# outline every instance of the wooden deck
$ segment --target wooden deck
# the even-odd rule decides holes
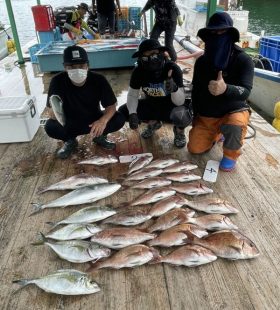
[[[61,219],[79,208],[71,207],[63,209],[48,209],[29,218],[32,208],[30,202],[48,202],[62,194],[51,192],[38,195],[37,190],[67,177],[83,171],[95,173],[106,176],[111,180],[116,180],[128,167],[124,164],[118,164],[99,169],[77,165],[79,159],[107,152],[91,145],[87,136],[80,139],[78,152],[68,160],[63,161],[55,158],[54,153],[58,146],[57,142],[48,138],[41,127],[31,143],[0,144],[0,222],[0,267],[1,275],[0,308],[12,310],[21,309],[68,309],[110,309],[114,310],[133,309],[181,309],[230,309],[280,309],[280,220],[280,134],[256,114],[252,114],[252,122],[257,130],[256,138],[247,140],[235,171],[231,173],[219,172],[218,181],[212,186],[214,194],[230,201],[240,210],[239,214],[230,217],[242,232],[255,242],[261,253],[259,257],[253,260],[231,261],[220,259],[210,264],[194,268],[174,267],[167,265],[150,265],[128,270],[102,270],[95,274],[94,278],[101,286],[101,292],[93,295],[72,297],[49,294],[31,285],[13,295],[13,291],[19,287],[11,281],[21,278],[31,278],[41,276],[61,268],[73,268],[86,271],[87,264],[76,265],[61,260],[46,246],[36,247],[29,244],[36,239],[39,232],[45,233],[50,229],[46,222]],[[206,163],[209,159],[220,160],[222,155],[220,146],[216,145],[209,153],[202,156],[192,156],[184,149],[174,149],[171,126],[166,125],[157,132],[153,139],[145,141],[136,133],[124,128],[120,133],[111,135],[111,139],[118,141],[117,155],[142,152],[152,152],[155,158],[170,156],[183,160],[189,159],[198,164],[200,173],[203,173]],[[43,107],[49,82],[50,74],[34,78],[32,66],[28,63],[23,72],[16,67],[9,77],[5,72],[5,79],[0,78],[0,88],[2,96],[13,95],[34,94]],[[125,103],[126,91],[130,74],[129,70],[103,72],[110,81],[121,103]],[[116,206],[137,196],[140,193],[127,190],[99,202]]]

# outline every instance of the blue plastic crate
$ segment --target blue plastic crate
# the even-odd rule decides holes
[[[130,21],[134,21],[135,25],[134,25],[133,29],[138,30],[142,29],[141,28],[141,17],[139,15],[141,11],[141,7],[130,7],[129,10],[129,19]]]
[[[129,26],[128,20],[123,19],[119,19],[117,23],[118,31],[120,32],[124,30],[128,30]]]
[[[36,53],[46,46],[46,43],[39,43],[41,44],[36,44],[32,46],[29,48],[29,52],[31,63],[37,64],[38,63],[39,63],[38,59],[36,55]]]
[[[260,40],[260,54],[265,57],[271,60],[272,61],[279,62],[280,60],[280,36],[271,36],[267,37],[262,37]]]
[[[280,72],[280,61],[278,61],[270,60],[273,68],[274,73],[275,72]]]

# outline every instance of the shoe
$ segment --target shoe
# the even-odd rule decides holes
[[[181,148],[185,147],[186,143],[186,137],[184,131],[180,132],[177,131],[176,126],[173,127],[174,137],[174,145],[179,148]]]
[[[114,150],[116,148],[116,144],[108,140],[107,139],[107,135],[101,135],[101,136],[93,138],[92,142],[93,142],[102,147],[109,150]]]
[[[72,139],[65,142],[62,148],[61,148],[57,151],[56,156],[61,159],[66,159],[71,155],[78,145],[78,143],[76,139]]]
[[[158,121],[152,124],[148,124],[145,130],[141,133],[141,137],[145,139],[147,139],[153,136],[154,132],[162,127],[162,122]]]
[[[236,161],[228,158],[227,157],[223,157],[220,163],[220,167],[219,165],[220,170],[228,172],[232,171],[235,167],[236,163]]]

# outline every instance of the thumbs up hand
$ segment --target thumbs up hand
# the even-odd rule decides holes
[[[222,71],[219,71],[218,74],[217,80],[211,80],[208,85],[208,89],[210,93],[214,96],[217,96],[223,94],[226,90],[227,86],[223,78]]]
[[[165,89],[167,94],[174,92],[176,92],[178,88],[178,87],[174,81],[172,77],[173,70],[172,69],[168,71],[168,76],[166,80],[165,81]]]

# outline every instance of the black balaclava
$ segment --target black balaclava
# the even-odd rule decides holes
[[[148,60],[149,61],[143,61],[140,57],[138,61],[138,62],[142,68],[146,71],[150,72],[156,77],[160,77],[161,74],[164,67],[165,62],[165,58],[163,53],[159,53],[156,57],[147,56]]]

